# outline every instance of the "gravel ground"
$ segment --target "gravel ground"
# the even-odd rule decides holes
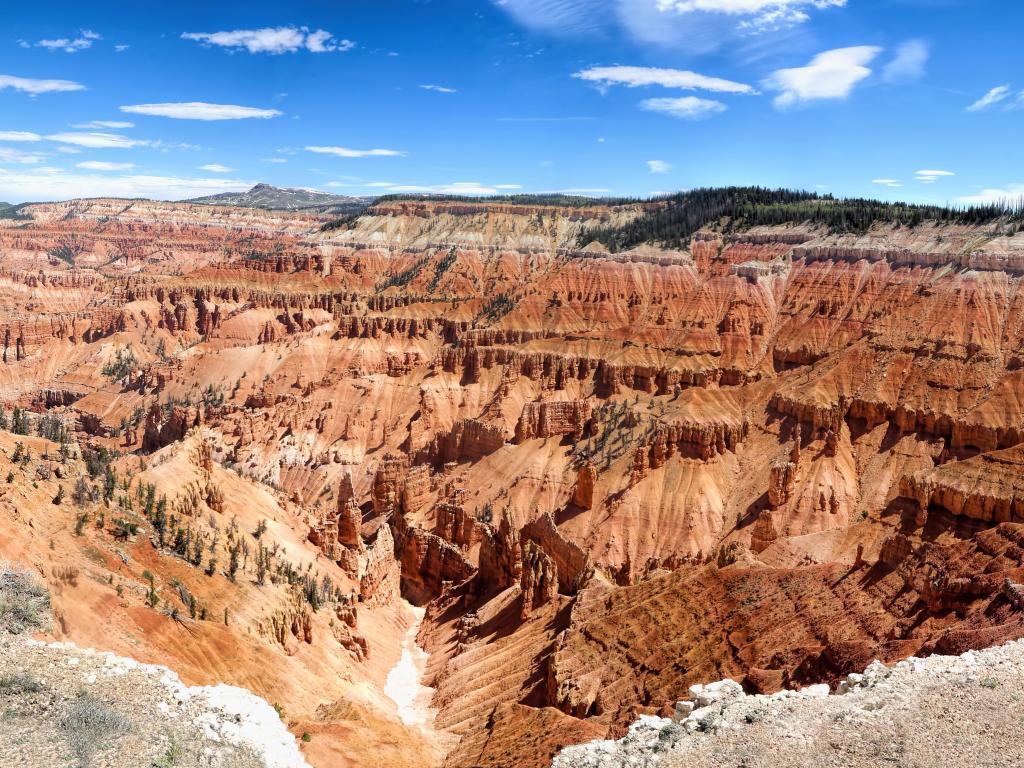
[[[58,643],[46,644],[21,637],[0,635],[0,764],[6,768],[135,768],[308,768],[293,739],[270,704],[248,692],[231,686],[185,687],[171,670],[104,653]]]
[[[692,768],[699,765],[720,768],[876,768],[880,766],[927,768],[968,765],[974,768],[1024,766],[1024,640],[960,656],[905,660],[888,668],[876,661],[861,675],[851,675],[832,696],[826,686],[814,686],[800,692],[786,691],[770,696],[745,696],[732,681],[691,688],[691,700],[677,705],[676,718],[641,717],[622,740],[593,742],[568,748],[555,757],[552,768]]]
[[[64,643],[44,643],[30,638],[31,632],[44,631],[51,623],[49,595],[31,571],[0,561],[0,767],[12,768],[310,768],[274,708],[247,690],[230,686],[186,687],[170,669]]]

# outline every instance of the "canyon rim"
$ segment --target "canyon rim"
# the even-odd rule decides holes
[[[1024,97],[999,44],[962,67],[963,47],[1008,36],[1024,12],[950,0],[941,4],[790,0],[519,0],[317,4],[264,2],[216,13],[191,2],[124,20],[99,3],[58,1],[15,10],[10,44],[0,55],[0,323],[0,763],[14,766],[332,768],[650,768],[707,762],[730,766],[1014,765],[1024,760],[1019,672],[1024,662],[1024,211],[1019,126]]]

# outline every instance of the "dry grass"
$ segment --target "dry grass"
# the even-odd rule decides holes
[[[7,632],[13,634],[44,628],[49,625],[50,601],[46,588],[27,570],[0,561],[0,633]]]
[[[60,723],[66,739],[82,768],[88,768],[94,754],[116,737],[123,735],[131,730],[131,723],[101,700],[87,694],[82,693],[68,704]]]

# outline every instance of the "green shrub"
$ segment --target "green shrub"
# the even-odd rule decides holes
[[[130,722],[102,701],[86,693],[81,693],[67,705],[65,712],[60,722],[61,728],[70,747],[79,761],[81,768],[88,768],[95,753],[106,745],[110,740],[125,734],[131,730]]]
[[[34,693],[42,690],[42,685],[34,676],[29,673],[21,671],[0,675],[0,693]]]

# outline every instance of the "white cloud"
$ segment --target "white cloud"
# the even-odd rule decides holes
[[[1011,87],[1008,85],[994,87],[989,91],[980,99],[968,107],[967,110],[973,112],[982,111],[1008,98],[1011,94]]]
[[[809,17],[804,9],[825,9],[831,7],[842,7],[846,5],[846,0],[657,0],[656,4],[659,11],[666,12],[674,11],[679,14],[702,13],[744,17],[738,28],[755,33],[759,33],[791,26],[805,22]]]
[[[401,151],[388,149],[381,149],[359,150],[342,147],[332,146],[308,146],[304,148],[310,152],[321,154],[325,154],[348,158],[379,157],[388,157],[403,156],[407,153]]]
[[[903,43],[898,49],[895,57],[884,67],[883,78],[886,82],[891,83],[905,82],[919,79],[924,76],[926,67],[930,54],[930,47],[927,42],[920,40],[910,40]]]
[[[594,67],[575,73],[573,77],[607,86],[614,85],[623,85],[634,87],[656,85],[664,87],[685,90],[703,90],[727,93],[752,94],[757,92],[749,85],[715,77],[711,77],[690,71],[662,68],[627,66],[610,66],[608,67]]]
[[[494,0],[494,2],[521,23],[531,27],[561,34],[599,31],[607,21],[606,8],[599,9],[594,7],[594,0]],[[596,3],[603,6],[609,3]]]
[[[665,114],[682,119],[694,120],[701,119],[726,110],[726,105],[717,101],[688,96],[679,98],[653,98],[644,100],[640,104],[641,109]]]
[[[1024,200],[1024,183],[1009,184],[1002,188],[986,188],[975,194],[957,198],[957,202],[966,205],[988,205],[1006,203],[1012,203]]]
[[[131,47],[126,44],[119,44],[114,46],[114,48],[117,53],[121,53],[129,49]]]
[[[72,125],[73,128],[86,130],[121,129],[126,129],[135,127],[135,123],[124,121],[97,120],[84,123]]]
[[[646,162],[651,173],[661,174],[668,173],[673,169],[673,165],[661,160],[648,160]]]
[[[394,185],[382,188],[391,193],[470,195],[492,195],[522,189],[521,185],[513,184],[500,184],[488,185],[477,182],[454,182],[449,184],[433,185]],[[371,186],[379,186],[377,183]]]
[[[24,152],[15,149],[0,147],[0,162],[7,163],[28,164],[37,164],[43,159],[42,155]]]
[[[317,30],[307,35],[306,44],[306,48],[310,51],[315,53],[339,51],[344,52],[352,49],[357,45],[352,40],[344,39],[336,42],[331,34],[323,30]]]
[[[0,169],[0,199],[15,201],[28,201],[63,200],[96,196],[131,198],[147,198],[165,200],[175,200],[223,192],[244,191],[251,188],[255,182],[214,178],[196,178],[134,174],[130,175],[117,175],[69,172],[54,168],[39,168],[28,171],[11,171]]]
[[[89,148],[130,148],[151,145],[150,141],[133,139],[120,135],[101,132],[63,132],[55,134],[47,135],[46,139],[60,143]]]
[[[20,131],[0,131],[0,141],[17,142],[35,142],[40,141],[42,137],[38,134],[30,132]]]
[[[278,158],[265,158],[261,161],[265,162],[277,164],[284,164],[288,162],[288,160],[284,158]]]
[[[103,39],[100,35],[90,30],[82,30],[79,37],[73,38],[43,39],[37,42],[34,46],[44,48],[54,51],[62,51],[68,53],[73,53],[90,48],[96,40]],[[27,43],[21,41],[22,47],[29,47]]]
[[[197,151],[204,149],[201,145],[197,145],[184,142],[172,142],[161,140],[149,142],[149,146],[159,150],[164,153],[168,153],[172,150]]]
[[[219,173],[230,173],[235,171],[235,169],[216,163],[201,165],[198,169],[210,172]]]
[[[879,179],[873,179],[871,184],[874,184],[894,188],[898,188],[903,186],[902,182],[898,180],[892,179],[881,178]]]
[[[419,88],[425,90],[448,94],[457,93],[457,89],[437,85],[429,84],[424,85],[420,85]]]
[[[765,32],[793,27],[808,20],[812,11],[845,6],[847,0],[491,0],[519,23],[545,33],[561,36],[592,37],[597,34],[615,38],[623,33],[641,44],[662,46],[696,55],[710,52],[727,45],[738,37],[750,38]]]
[[[100,161],[85,161],[76,164],[76,167],[87,170],[104,171],[116,171],[127,170],[133,168],[135,164],[129,163],[124,163]]]
[[[675,11],[679,13],[706,12],[722,13],[730,15],[747,15],[766,12],[776,8],[811,6],[816,8],[841,7],[846,4],[846,0],[656,0],[656,5],[660,11]]]
[[[551,194],[562,194],[587,196],[600,195],[610,192],[610,190],[606,188],[566,188],[568,189],[554,190],[548,193]]]
[[[867,67],[883,49],[873,46],[859,46],[826,51],[815,56],[808,66],[776,70],[765,83],[766,88],[781,92],[774,100],[775,107],[782,109],[804,102],[847,98],[857,84],[871,75],[872,70]]]
[[[52,92],[64,92],[84,90],[85,86],[73,81],[49,79],[32,79],[0,74],[0,90],[10,88],[34,95]]]
[[[121,111],[128,113],[165,117],[175,119],[185,119],[207,121],[246,119],[268,119],[284,114],[277,109],[265,109],[233,105],[212,104],[201,102],[186,102],[184,103],[161,103],[120,106]]]
[[[336,40],[331,33],[321,29],[310,31],[308,27],[279,27],[247,30],[224,31],[211,33],[182,33],[182,39],[196,41],[208,45],[213,45],[235,50],[244,49],[253,54],[266,53],[277,55],[305,50],[316,53],[350,50],[356,46],[353,41],[345,39]]]
[[[955,173],[950,171],[925,169],[926,170],[920,170],[915,173],[915,179],[919,182],[927,184],[932,184],[942,178],[947,178],[955,176]]]

